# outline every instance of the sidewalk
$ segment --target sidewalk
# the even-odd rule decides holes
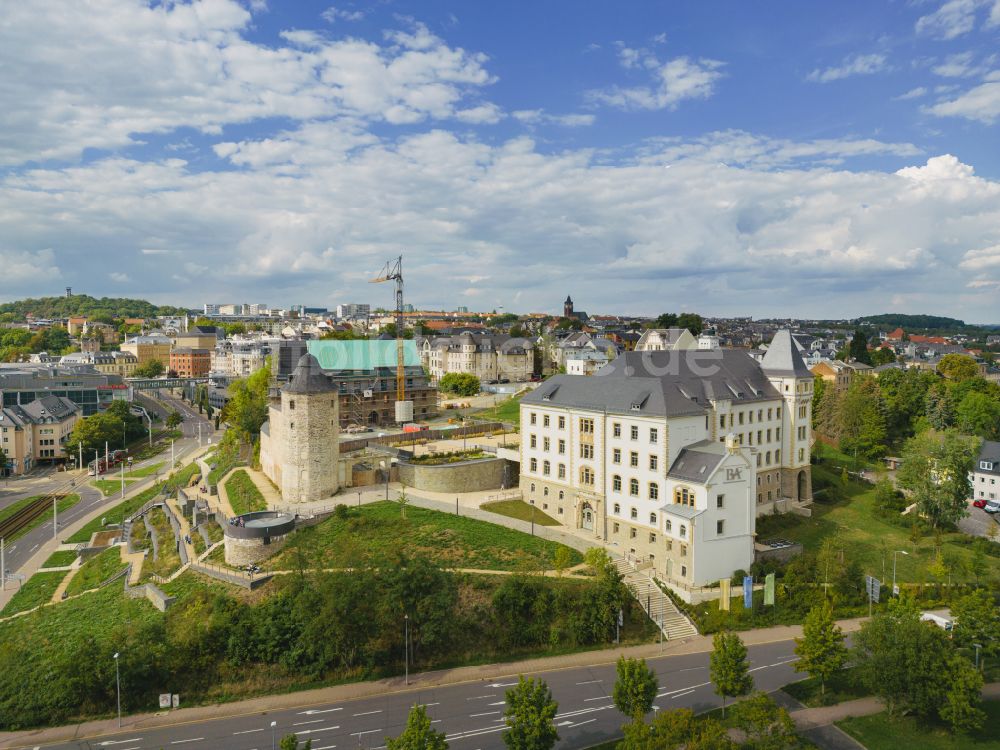
[[[185,708],[168,713],[146,713],[123,717],[122,732],[216,719],[246,714],[340,702],[382,694],[412,692],[448,685],[498,680],[524,674],[614,664],[619,656],[652,659],[659,657],[711,652],[712,636],[694,636],[682,641],[646,644],[619,649],[613,648],[512,662],[464,667],[412,674],[408,687],[400,677],[266,696],[230,703]],[[0,747],[35,746],[117,733],[117,719],[107,719],[75,725],[17,732],[0,733]],[[747,647],[801,637],[802,626],[782,626],[773,628],[740,633]],[[837,622],[846,633],[859,630],[862,618]]]

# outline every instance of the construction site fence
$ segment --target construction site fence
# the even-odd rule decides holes
[[[479,422],[445,429],[438,428],[406,433],[400,433],[371,438],[360,438],[340,442],[340,453],[347,453],[362,450],[369,447],[402,446],[409,444],[422,444],[430,441],[454,439],[464,437],[481,436],[504,432],[512,432],[511,427],[501,422]]]

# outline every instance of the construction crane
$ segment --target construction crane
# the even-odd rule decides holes
[[[396,303],[395,313],[397,361],[396,366],[396,399],[395,416],[398,423],[412,422],[413,414],[413,403],[405,400],[405,382],[403,332],[404,328],[403,315],[403,291],[402,254],[398,258],[387,261],[380,274],[375,278],[371,279],[369,283],[380,283],[388,281],[396,281],[395,299]]]

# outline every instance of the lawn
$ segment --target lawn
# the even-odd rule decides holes
[[[206,460],[211,469],[206,481],[211,485],[216,485],[233,467],[246,463],[240,459],[240,446],[229,443],[222,443],[211,458]]]
[[[983,730],[967,735],[954,734],[938,721],[923,721],[912,716],[891,717],[885,712],[865,717],[853,717],[837,722],[837,726],[856,739],[869,750],[891,750],[901,747],[924,750],[1000,750],[1000,701],[985,701],[982,708],[988,714]]]
[[[157,505],[145,514],[146,524],[154,529],[157,537],[158,558],[154,561],[151,554],[147,555],[143,566],[142,577],[146,578],[154,574],[163,578],[167,577],[181,566],[181,562],[177,547],[177,540],[165,511]]]
[[[266,500],[256,485],[246,471],[238,470],[233,473],[225,483],[225,489],[232,507],[235,514],[240,515],[250,512],[267,510]]]
[[[296,569],[298,550],[304,551],[309,567],[350,567],[368,559],[381,560],[399,554],[424,553],[445,567],[499,570],[537,570],[551,567],[554,554],[562,545],[487,522],[411,506],[406,507],[406,519],[402,518],[399,505],[392,501],[375,503],[347,510],[345,517],[332,517],[315,526],[296,532],[287,545],[268,565],[273,569]],[[581,562],[582,554],[571,549],[571,566]]]
[[[77,559],[77,553],[75,550],[62,550],[52,553],[42,566],[42,568],[53,568],[69,566]]]
[[[529,522],[533,519],[535,524],[546,526],[555,526],[560,525],[558,521],[541,511],[535,506],[520,500],[508,500],[481,504],[480,509],[490,512],[516,519]]]
[[[3,610],[2,615],[6,617],[15,613],[32,609],[49,601],[61,582],[68,573],[62,572],[39,572],[29,578],[14,595]]]
[[[222,527],[219,524],[214,518],[211,518],[200,521],[200,525],[205,527],[207,533],[212,544],[214,544],[222,540],[224,535]]]
[[[20,530],[5,539],[8,545],[21,537],[38,526],[51,520],[51,510],[41,514]],[[39,499],[42,495],[35,495],[15,502],[0,512],[0,521],[5,520],[28,505]],[[61,514],[79,502],[80,496],[76,494],[69,494],[61,498],[56,505],[58,514]]]
[[[821,695],[821,684],[819,679],[810,677],[784,686],[782,690],[808,707],[817,707],[852,700],[870,695],[870,691],[858,681],[856,668],[848,668],[835,673],[826,683],[825,695]]]
[[[144,478],[155,474],[159,472],[165,464],[165,462],[158,462],[160,463],[151,464],[147,466],[126,472],[126,479],[131,478]]]
[[[936,552],[934,534],[923,533],[913,542],[910,528],[878,516],[872,486],[851,480],[845,487],[841,485],[843,500],[813,502],[811,518],[788,514],[760,517],[757,521],[757,537],[762,540],[778,537],[802,543],[806,550],[818,551],[825,539],[838,538],[837,548],[843,550],[844,559],[858,562],[866,574],[875,575],[884,583],[891,586],[894,550],[904,550],[907,554],[896,554],[896,578],[899,583],[937,583],[927,568],[935,561]],[[956,583],[977,581],[977,574],[984,583],[997,578],[997,567],[981,559],[977,561],[975,553],[968,545],[970,538],[957,531],[941,533],[942,554],[950,569],[950,581]],[[840,485],[839,473],[825,466],[813,465],[814,485],[828,483]]]
[[[491,407],[474,412],[470,415],[476,419],[483,420],[499,421],[512,424],[518,429],[520,422],[520,403],[522,396],[531,391],[525,391],[498,403],[496,407]]]
[[[68,585],[66,591],[69,596],[96,588],[103,582],[125,567],[125,563],[122,562],[119,546],[113,546],[86,561],[77,571]]]
[[[91,482],[92,486],[100,490],[105,497],[116,495],[121,493],[121,478],[115,479],[96,480]],[[136,480],[127,478],[125,480],[126,488],[126,492],[128,491],[131,483]]]

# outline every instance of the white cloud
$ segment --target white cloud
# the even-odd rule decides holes
[[[520,110],[512,113],[513,117],[523,123],[529,125],[551,124],[569,127],[579,127],[592,125],[596,118],[593,114],[572,114],[554,115],[547,113],[542,109],[535,110]]]
[[[924,34],[946,40],[952,39],[970,32],[975,28],[978,12],[992,3],[992,9],[987,21],[988,26],[1000,23],[1000,3],[995,0],[947,0],[934,12],[920,17],[916,23],[917,34]]]
[[[976,63],[975,56],[971,51],[950,55],[941,63],[932,68],[932,72],[943,77],[965,77],[986,74],[996,60],[996,55],[991,55],[982,62]]]
[[[943,117],[960,117],[981,122],[987,124],[992,124],[1000,118],[1000,70],[988,75],[983,83],[964,92],[952,99],[946,99],[926,108],[926,112]]]
[[[384,46],[353,38],[331,39],[310,30],[284,30],[281,45],[267,46],[248,41],[244,35],[252,23],[252,13],[234,0],[194,0],[190,4],[164,3],[151,7],[128,0],[98,0],[68,5],[57,0],[35,0],[6,7],[0,30],[0,66],[4,71],[5,88],[0,115],[0,165],[78,157],[84,149],[116,149],[134,143],[140,133],[167,133],[184,126],[215,134],[224,126],[273,116],[302,120],[343,116],[400,123],[450,118],[467,109],[462,100],[494,81],[485,68],[485,56],[450,47],[421,25],[388,34]]]
[[[329,23],[334,23],[338,20],[352,21],[358,21],[363,20],[366,14],[366,10],[358,10],[338,8],[332,5],[321,13],[321,18]]]
[[[989,268],[1000,268],[1000,244],[989,247],[973,250],[966,252],[960,264],[961,268],[972,271],[979,271]]]
[[[117,283],[129,283],[132,281],[128,274],[121,272],[113,272],[109,274],[109,278],[113,281]]]
[[[35,251],[6,249],[0,248],[0,291],[15,293],[20,291],[17,285],[32,282],[41,282],[61,276],[61,271],[55,263],[55,252],[50,248]]]
[[[454,117],[462,122],[473,124],[492,124],[497,122],[503,117],[503,113],[501,109],[492,103],[486,103],[475,107],[455,112]]]
[[[724,75],[722,69],[725,64],[717,60],[702,58],[695,60],[686,56],[675,58],[661,64],[654,56],[641,52],[624,48],[620,50],[620,61],[625,69],[640,68],[647,70],[653,78],[652,85],[628,88],[615,86],[608,89],[588,92],[588,100],[628,110],[635,109],[659,110],[667,108],[674,109],[684,100],[709,98],[714,92],[716,84]]]
[[[920,86],[922,87],[916,87],[898,96],[894,97],[894,100],[899,101],[916,99],[925,96],[928,92],[926,87]]]
[[[823,69],[815,69],[807,76],[807,80],[815,82],[826,83],[858,75],[870,75],[887,70],[887,59],[885,55],[876,53],[862,55],[858,54],[847,56],[840,65]]]

